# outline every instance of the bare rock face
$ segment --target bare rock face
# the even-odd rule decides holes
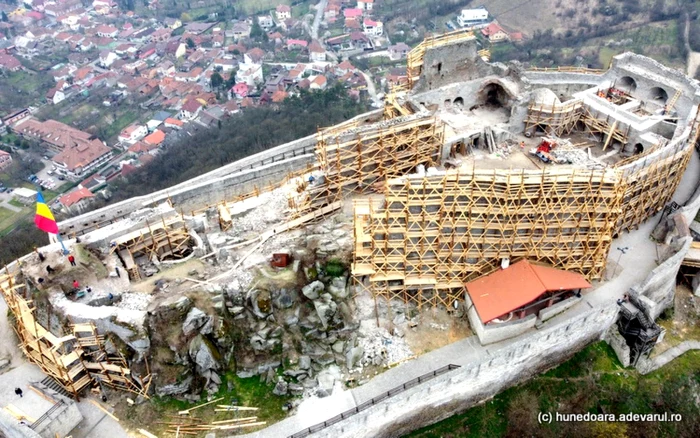
[[[165,385],[156,388],[156,394],[161,397],[166,396],[180,395],[189,391],[193,380],[193,376],[189,376],[181,382],[173,384]]]
[[[325,287],[321,281],[317,280],[307,285],[302,288],[302,293],[308,298],[312,300],[318,299],[321,293]]]
[[[182,327],[183,333],[187,336],[198,331],[203,334],[210,334],[213,326],[212,317],[208,315],[198,308],[194,307],[189,312],[186,317]]]
[[[324,294],[319,297],[319,299],[313,302],[318,316],[324,329],[327,329],[330,320],[335,314],[337,310],[337,305],[332,299],[331,294]]]
[[[221,357],[219,352],[212,342],[200,334],[193,338],[189,345],[189,353],[190,359],[196,364],[196,370],[198,374],[207,377],[210,375],[210,370],[218,371],[221,367],[220,361]]]

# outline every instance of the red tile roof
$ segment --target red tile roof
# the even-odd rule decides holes
[[[464,284],[482,322],[487,323],[527,304],[535,300],[546,292],[590,288],[590,283],[580,274],[544,266],[530,264],[527,260],[522,260],[506,268]]]
[[[60,197],[59,200],[60,203],[67,207],[69,207],[75,204],[84,199],[94,197],[94,194],[86,188],[82,187],[70,193]]]
[[[155,131],[147,136],[143,139],[144,142],[153,145],[159,145],[163,142],[165,138],[165,134],[163,131],[156,129]]]

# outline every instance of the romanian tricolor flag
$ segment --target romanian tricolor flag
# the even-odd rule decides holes
[[[37,208],[35,218],[35,223],[39,229],[48,233],[58,234],[58,227],[54,217],[48,206],[46,204],[42,194],[39,192],[37,195]]]

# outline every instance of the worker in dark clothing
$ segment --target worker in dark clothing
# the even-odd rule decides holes
[[[46,258],[43,254],[44,253],[39,252],[37,253],[40,261],[41,262],[43,263],[44,262]]]
[[[68,261],[70,262],[71,266],[76,266],[75,258],[72,254],[68,256]]]
[[[50,265],[47,265],[46,268],[46,270],[49,275],[55,272],[55,268],[54,270]]]
[[[15,388],[15,394],[21,396],[19,397],[23,397],[23,390],[22,392],[21,388]]]
[[[116,274],[119,278],[121,277],[119,267],[117,267],[119,266],[115,267],[115,270]]]

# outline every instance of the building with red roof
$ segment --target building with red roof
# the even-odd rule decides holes
[[[58,202],[71,212],[75,210],[79,212],[83,210],[87,205],[90,199],[94,198],[95,195],[88,189],[83,187],[81,187],[76,190],[60,197]]]
[[[524,259],[504,268],[465,284],[468,314],[471,326],[477,334],[482,344],[491,343],[515,336],[534,326],[538,318],[545,319],[556,314],[555,310],[564,311],[570,305],[576,302],[581,290],[590,288],[591,284],[580,274],[530,262]]]

